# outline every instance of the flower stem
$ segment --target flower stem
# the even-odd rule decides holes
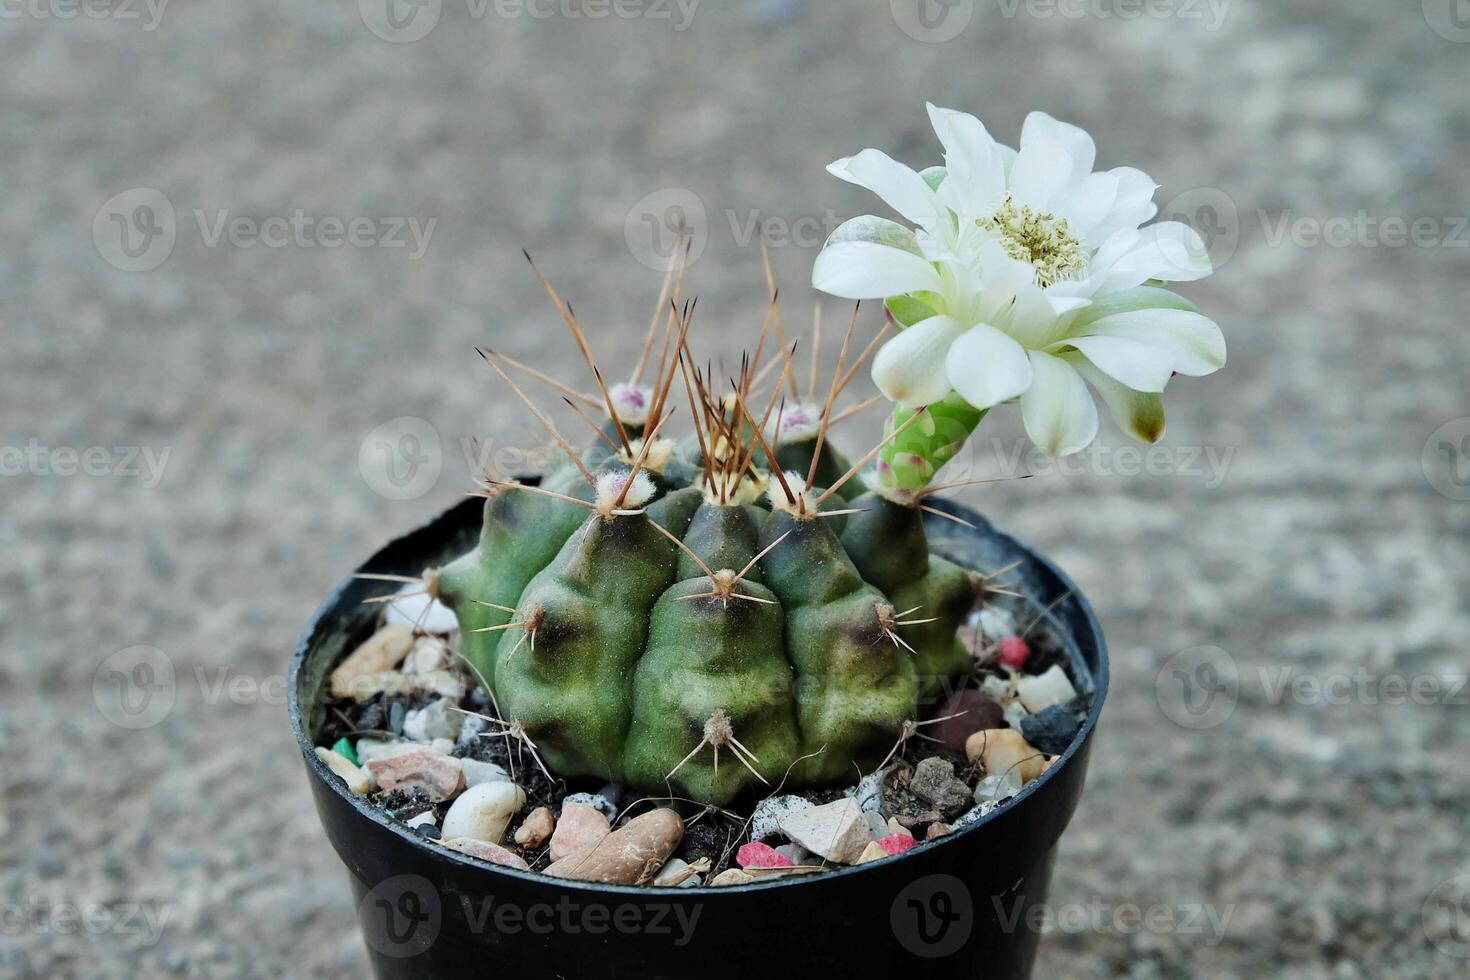
[[[880,486],[886,490],[915,493],[929,485],[942,467],[956,455],[987,413],[972,407],[952,391],[944,400],[928,405],[927,417],[910,426],[882,450],[876,463]],[[885,425],[885,435],[889,434],[915,414],[916,409],[897,404]]]

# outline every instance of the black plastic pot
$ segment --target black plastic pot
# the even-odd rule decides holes
[[[1015,573],[1040,606],[1058,602],[1048,615],[1063,638],[1079,688],[1093,693],[1092,706],[1081,733],[1062,758],[1015,799],[972,825],[895,858],[823,874],[734,887],[674,889],[608,887],[568,882],[493,866],[438,847],[354,796],[316,758],[312,748],[326,709],[318,695],[332,666],[370,631],[377,608],[360,604],[382,586],[349,578],[319,609],[293,656],[288,689],[291,720],[303,753],[316,806],[329,839],[349,872],[374,971],[379,978],[437,977],[682,978],[784,976],[815,970],[844,976],[1025,978],[1030,972],[1040,934],[1028,925],[1027,909],[1044,902],[1058,843],[1082,793],[1091,740],[1109,682],[1106,652],[1100,628],[1086,600],[1054,565],[970,511],[947,505],[979,529],[939,520],[930,528],[937,550],[967,567],[991,569],[1024,559]],[[380,551],[358,571],[415,575],[468,549],[478,533],[481,503],[471,499]]]

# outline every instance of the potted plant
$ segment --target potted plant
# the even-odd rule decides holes
[[[1181,224],[1149,222],[1154,185],[1135,169],[1095,173],[1088,134],[1037,112],[1027,120],[1018,152],[996,143],[974,117],[930,106],[946,165],[917,173],[873,149],[831,165],[833,174],[875,190],[912,225],[866,216],[839,227],[815,262],[814,286],[842,298],[883,300],[887,321],[872,340],[858,341],[855,309],[829,383],[801,385],[774,299],[739,371],[720,379],[692,353],[696,305],[683,299],[683,270],[670,267],[634,378],[609,386],[569,305],[540,277],[598,387],[585,394],[493,350],[478,353],[544,426],[565,458],[540,480],[487,481],[479,496],[377,553],[326,602],[304,634],[291,668],[290,709],[327,835],[348,867],[377,975],[714,976],[820,967],[870,974],[1027,976],[1037,943],[1025,911],[1044,899],[1056,843],[1076,805],[1108,680],[1104,641],[1086,601],[1056,567],[974,513],[944,500],[941,474],[991,407],[1018,400],[1029,436],[1055,455],[1083,450],[1099,428],[1089,384],[1128,433],[1153,442],[1164,430],[1158,394],[1175,374],[1206,375],[1225,361],[1219,329],[1161,283],[1209,273],[1200,239]],[[830,440],[848,384],[866,364],[893,408],[882,441],[850,460]],[[574,446],[515,377],[548,383],[595,429],[588,446]],[[683,439],[668,425],[677,404],[688,408]]]

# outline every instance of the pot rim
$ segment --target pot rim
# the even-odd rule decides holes
[[[811,875],[794,875],[717,888],[706,885],[675,889],[583,882],[497,865],[436,844],[346,789],[346,784],[319,759],[306,728],[300,702],[300,676],[305,665],[310,643],[320,623],[338,602],[341,592],[373,562],[371,557],[356,567],[316,609],[300,636],[293,652],[287,677],[287,707],[293,731],[311,776],[322,781],[361,815],[438,859],[548,887],[562,887],[574,892],[643,897],[672,892],[703,896],[726,893],[748,893],[800,887],[803,883],[851,877],[905,858],[907,851],[861,865],[843,867]],[[960,846],[961,839],[980,831],[984,826],[1025,803],[1076,755],[1090,738],[1098,722],[1109,687],[1109,657],[1104,634],[1091,604],[1069,576],[1045,555],[1030,548],[1014,536],[993,526],[988,519],[953,501],[941,501],[937,506],[977,525],[1015,549],[1024,551],[1062,586],[1062,594],[1073,598],[1097,644],[1098,664],[1092,677],[1093,701],[1079,731],[1057,761],[1008,802],[961,829],[924,843],[929,854]],[[453,514],[459,508],[449,508],[427,524],[394,538],[379,551],[400,543]]]

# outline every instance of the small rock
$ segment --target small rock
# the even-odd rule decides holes
[[[514,838],[517,845],[531,849],[539,848],[549,840],[555,828],[555,821],[552,812],[548,807],[542,806],[532,811],[515,833]]]
[[[394,701],[389,705],[387,722],[388,730],[396,734],[402,734],[403,726],[406,716],[406,708],[401,701]]]
[[[550,856],[553,863],[593,850],[611,831],[609,820],[604,813],[586,804],[570,801],[570,796],[563,804],[560,819],[556,822],[554,832],[550,839]]]
[[[363,738],[356,743],[356,752],[364,765],[369,762],[388,758],[418,749],[427,749],[447,755],[452,745],[445,740],[435,740],[427,744],[405,741],[390,742]]]
[[[779,828],[789,839],[812,852],[837,863],[852,864],[858,860],[865,846],[872,838],[861,808],[854,799],[843,799],[825,805],[791,811],[780,821]]]
[[[1016,629],[1016,625],[1012,616],[1002,606],[991,604],[984,607],[978,614],[978,625],[983,635],[988,638],[995,639],[1014,634]]]
[[[1073,711],[1064,705],[1054,705],[1022,720],[1020,730],[1025,739],[1047,755],[1060,755],[1065,752],[1080,729],[1080,725]]]
[[[443,635],[448,635],[458,628],[458,621],[454,613],[440,601],[424,593],[422,583],[405,583],[400,591],[401,597],[388,604],[385,621],[391,624],[400,624],[411,629],[416,626],[425,632]]]
[[[1003,638],[999,644],[999,661],[1004,665],[1014,670],[1020,670],[1030,657],[1031,653],[1029,645],[1023,637],[1018,635],[1011,635]]]
[[[470,787],[491,782],[512,782],[511,778],[502,767],[494,763],[484,762],[473,759],[465,758],[460,760],[464,774],[466,786]]]
[[[465,681],[460,674],[447,670],[437,670],[425,674],[410,676],[405,675],[406,682],[411,690],[424,694],[446,699],[456,704],[463,698],[467,690]]]
[[[743,868],[770,868],[793,867],[795,862],[768,845],[757,841],[752,841],[742,846],[737,853],[736,862]]]
[[[953,763],[938,757],[930,757],[919,762],[910,781],[909,790],[920,799],[933,805],[946,818],[958,816],[972,804],[970,787],[955,775]]]
[[[1005,707],[1005,722],[1011,728],[1018,731],[1023,721],[1030,715],[1020,700],[1014,700]]]
[[[490,727],[490,723],[486,719],[472,715],[465,716],[455,743],[455,752],[465,758],[473,758],[476,754],[475,750],[480,739],[480,735]]]
[[[444,836],[448,838],[469,838],[502,844],[507,827],[514,814],[524,806],[526,798],[523,790],[514,784],[505,782],[482,783],[466,790],[453,803],[446,814],[442,826]]]
[[[676,811],[668,809],[658,809],[635,818],[602,839],[591,851],[554,862],[544,870],[547,875],[574,880],[626,885],[641,884],[651,880],[668,860],[683,837],[683,823]]]
[[[405,675],[422,675],[445,669],[449,666],[450,658],[448,647],[444,640],[435,636],[422,636],[417,638],[414,646],[403,662],[401,669]]]
[[[437,739],[455,740],[463,721],[464,715],[453,709],[456,703],[447,698],[441,698],[420,709],[408,712],[404,722],[403,731],[408,738],[421,742],[427,742]]]
[[[912,837],[913,835],[910,829],[902,824],[895,818],[891,818],[887,821],[886,830],[886,834],[875,834],[875,839],[892,834],[906,834]]]
[[[491,842],[467,838],[443,839],[444,846],[476,858],[495,864],[522,870],[529,870],[529,866],[521,857],[501,846]]]
[[[414,680],[397,671],[385,671],[376,673],[358,675],[352,679],[348,696],[360,703],[370,700],[380,695],[391,697],[405,695],[411,693],[414,687]]]
[[[877,811],[881,804],[881,786],[884,774],[883,772],[875,772],[862,777],[856,788],[854,797],[864,811]]]
[[[441,832],[439,827],[435,824],[431,822],[429,823],[422,823],[414,826],[414,830],[421,836],[427,839],[437,840],[441,838]]]
[[[334,669],[330,677],[330,689],[333,697],[365,700],[377,691],[362,693],[363,685],[359,679],[390,671],[403,661],[413,647],[413,632],[409,627],[399,624],[385,625],[358,647]]]
[[[432,809],[421,812],[405,821],[407,826],[417,828],[423,826],[437,826],[437,819]]]
[[[1053,665],[1049,670],[1039,675],[1021,677],[1017,686],[1018,696],[1029,711],[1034,714],[1056,705],[1068,704],[1076,698],[1077,693],[1066,673],[1060,665]]]
[[[978,732],[971,736],[966,745],[966,754],[973,761],[979,758],[988,774],[1002,774],[1013,769],[1019,772],[1023,786],[1039,776],[1045,770],[1046,760],[1044,754],[1029,744],[1019,732],[1008,728]]]
[[[318,747],[314,750],[318,758],[336,775],[343,780],[350,792],[357,796],[368,793],[373,787],[373,778],[367,773],[339,753],[325,747]]]
[[[384,790],[401,789],[407,793],[420,788],[432,801],[442,801],[455,796],[463,786],[463,776],[460,761],[445,754],[424,746],[416,746],[387,758],[367,762],[366,767]]]
[[[952,829],[950,825],[942,822],[937,822],[930,824],[925,835],[925,841],[933,841],[951,832]]]
[[[600,793],[583,793],[568,794],[563,801],[563,808],[568,802],[591,807],[602,813],[609,822],[617,818],[617,806],[615,800]]]
[[[798,811],[811,809],[814,805],[803,797],[792,795],[763,798],[757,805],[752,817],[750,835],[753,840],[760,840],[780,834],[780,821],[789,814]]]
[[[1015,698],[1015,692],[1012,687],[1011,683],[996,676],[991,675],[984,678],[981,683],[981,689],[1003,706],[1009,705]]]
[[[888,823],[879,812],[871,811],[864,811],[863,815],[873,839],[877,839],[888,834]]]
[[[974,801],[978,804],[997,804],[1018,794],[1022,788],[1021,775],[1018,769],[1009,769],[1003,772],[989,774],[979,781],[974,792]]]
[[[810,859],[810,853],[801,844],[789,843],[775,847],[776,852],[783,855],[795,865],[799,866]],[[812,863],[819,863],[819,860]]]
[[[851,863],[859,865],[882,859],[889,856],[883,847],[876,841],[872,841],[867,844],[856,861]]]
[[[883,850],[886,855],[893,855],[900,854],[916,846],[918,841],[910,834],[905,832],[892,834],[874,842]]]
[[[688,863],[679,858],[671,858],[663,867],[651,882],[654,887],[675,887],[691,876],[697,874]]]
[[[729,868],[709,882],[710,887],[720,887],[747,884],[756,880],[755,876],[739,868]]]
[[[976,731],[1001,727],[1004,720],[1004,711],[998,700],[987,692],[975,689],[968,689],[954,693],[938,710],[936,717],[946,719],[932,726],[929,733],[954,752],[962,752],[967,738]]]
[[[344,736],[340,738],[331,746],[331,750],[337,753],[346,759],[354,765],[361,766],[361,761],[357,756],[355,749],[350,739]]]

